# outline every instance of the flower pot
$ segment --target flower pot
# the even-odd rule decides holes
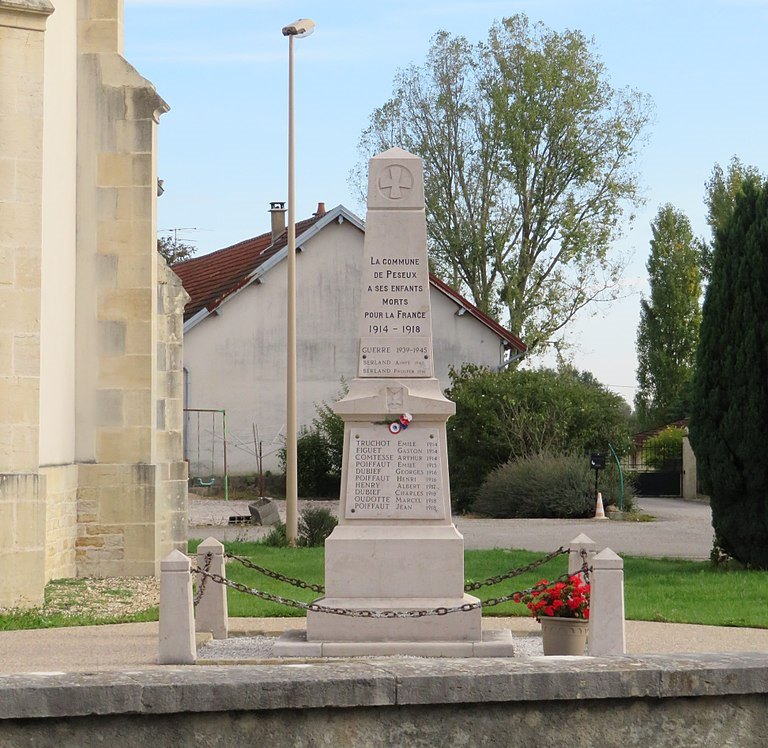
[[[562,655],[581,656],[585,654],[589,625],[589,621],[584,619],[553,617],[543,617],[541,619],[544,655]]]

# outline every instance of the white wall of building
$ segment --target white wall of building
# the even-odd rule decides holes
[[[264,447],[264,469],[278,469],[276,450],[283,444],[279,436],[284,433],[286,379],[286,341],[285,300],[287,263],[282,262],[264,274],[262,282],[243,289],[184,335],[184,364],[189,373],[187,407],[226,409],[229,442],[228,457],[230,474],[256,473],[252,424],[257,424]],[[329,224],[307,242],[297,259],[298,424],[308,426],[316,415],[315,403],[334,401],[340,390],[342,378],[349,382],[356,374],[363,233],[349,222]],[[467,361],[494,367],[501,363],[501,341],[492,331],[469,314],[457,315],[458,306],[441,292],[431,288],[435,365],[435,370],[443,388],[448,387],[448,367]],[[187,447],[191,475],[197,475],[196,462],[203,462],[202,475],[210,474],[212,416],[203,413],[199,419],[193,414],[188,418]],[[216,473],[221,469],[221,422],[216,419]]]
[[[74,461],[75,427],[75,303],[76,231],[77,33],[76,2],[57,2],[55,12],[49,17],[45,37],[45,79],[43,145],[43,177],[40,386],[40,465],[67,465]]]

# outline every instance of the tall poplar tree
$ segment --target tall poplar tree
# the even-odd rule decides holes
[[[765,298],[768,285],[768,183],[753,175],[743,181],[730,209],[719,222],[715,235],[711,277],[704,303],[694,387],[694,398],[690,424],[690,439],[698,460],[698,468],[711,499],[713,525],[717,543],[734,558],[757,568],[768,569],[768,461],[765,456],[768,432],[768,305]]]
[[[637,338],[638,367],[637,372],[639,388],[635,398],[635,406],[642,426],[654,426],[689,415],[690,389],[693,372],[701,317],[700,304],[701,285],[700,248],[693,234],[688,218],[669,203],[661,207],[652,225],[651,251],[647,265],[650,287],[650,298],[641,300],[641,314]]]

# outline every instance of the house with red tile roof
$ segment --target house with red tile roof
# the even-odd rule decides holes
[[[191,298],[185,309],[184,336],[185,408],[226,411],[228,471],[232,475],[254,473],[257,468],[254,432],[263,443],[264,469],[276,469],[285,421],[286,357],[286,272],[287,238],[283,203],[271,204],[272,231],[209,254],[177,263],[173,267]],[[296,224],[297,275],[298,422],[308,426],[316,415],[316,404],[337,400],[343,382],[356,376],[358,338],[357,319],[365,226],[363,221],[341,204],[327,212],[322,202],[313,216]],[[469,362],[496,368],[525,353],[525,344],[434,275],[430,275],[435,373],[443,388],[449,386],[449,369]],[[185,441],[192,476],[220,472],[224,423],[216,427],[216,419],[191,412]],[[216,465],[205,466],[212,457]]]

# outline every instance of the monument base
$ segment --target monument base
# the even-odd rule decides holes
[[[475,609],[446,614],[419,617],[387,618],[356,617],[313,611],[307,612],[307,640],[314,642],[356,642],[369,641],[392,642],[423,641],[427,642],[442,641],[472,642],[481,640],[481,609]],[[456,598],[416,598],[346,598],[328,597],[318,600],[318,604],[330,608],[341,608],[349,610],[391,610],[398,611],[431,610],[443,607],[448,608],[477,603],[477,598],[466,594]]]
[[[305,630],[295,629],[284,633],[274,645],[273,654],[277,657],[302,657],[306,658],[321,657],[389,656],[446,657],[464,658],[477,657],[513,657],[515,653],[511,631],[507,629],[497,630],[483,630],[480,641],[356,641],[352,642],[326,641],[307,641]],[[449,615],[467,615],[462,613]]]

